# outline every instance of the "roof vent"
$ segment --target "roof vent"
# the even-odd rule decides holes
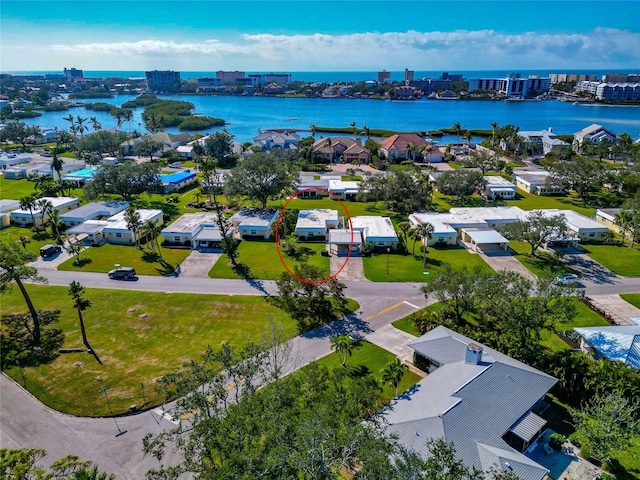
[[[482,362],[482,357],[483,347],[473,343],[469,343],[466,348],[465,360],[465,364],[478,365]]]

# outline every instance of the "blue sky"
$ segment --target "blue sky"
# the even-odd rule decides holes
[[[640,69],[640,2],[592,1],[494,1],[318,1],[306,0],[284,1],[127,1],[80,0],[70,1],[0,0],[0,71],[55,70],[73,66],[87,70],[128,70],[167,69],[212,71],[224,69],[288,71],[401,70],[406,67],[417,70],[592,69]]]

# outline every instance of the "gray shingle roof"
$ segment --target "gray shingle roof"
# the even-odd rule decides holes
[[[466,347],[472,340],[444,327],[437,327],[411,344],[414,349],[443,364],[416,385],[413,391],[405,394],[394,401],[392,410],[386,414],[390,431],[397,433],[402,444],[423,454],[427,454],[425,444],[427,439],[439,436],[454,444],[458,455],[467,466],[489,471],[493,464],[511,470],[523,480],[539,480],[545,477],[547,470],[510,447],[502,438],[555,383],[556,379],[518,361],[482,345],[483,351],[482,360],[478,365],[465,363]]]

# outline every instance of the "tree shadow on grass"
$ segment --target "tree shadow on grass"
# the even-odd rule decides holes
[[[245,280],[252,280],[256,278],[252,272],[251,267],[247,265],[239,262],[236,266],[232,266],[232,270],[236,275]]]
[[[348,376],[352,378],[364,378],[372,373],[368,367],[364,365],[350,365],[347,363],[344,367]]]
[[[92,259],[90,258],[84,257],[86,258],[81,258],[73,261],[73,265],[76,267],[80,268],[84,267],[84,266],[92,263]]]

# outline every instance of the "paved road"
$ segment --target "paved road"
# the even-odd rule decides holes
[[[141,440],[147,432],[157,432],[172,426],[170,422],[151,412],[117,418],[118,427],[128,432],[116,438],[117,429],[113,419],[99,419],[77,418],[49,410],[7,377],[0,375],[0,448],[39,447],[49,450],[48,461],[73,453],[99,464],[102,469],[117,474],[119,479],[140,479],[145,471],[157,465],[154,459],[141,457]],[[330,353],[329,338],[335,334],[350,333],[357,337],[363,337],[405,359],[411,353],[405,348],[410,336],[399,334],[389,327],[390,323],[425,306],[425,299],[419,291],[420,283],[375,283],[361,280],[347,282],[346,295],[360,302],[360,309],[351,316],[315,330],[292,340],[293,348],[297,355],[297,367]],[[136,281],[111,281],[105,274],[70,272],[41,269],[40,274],[46,277],[51,285],[66,286],[75,279],[86,287],[168,292],[237,295],[267,295],[276,293],[275,282],[181,277],[160,277],[142,276]],[[605,282],[586,280],[587,294],[596,295],[640,291],[640,279],[616,277]],[[175,453],[169,452],[166,463],[177,461]]]

